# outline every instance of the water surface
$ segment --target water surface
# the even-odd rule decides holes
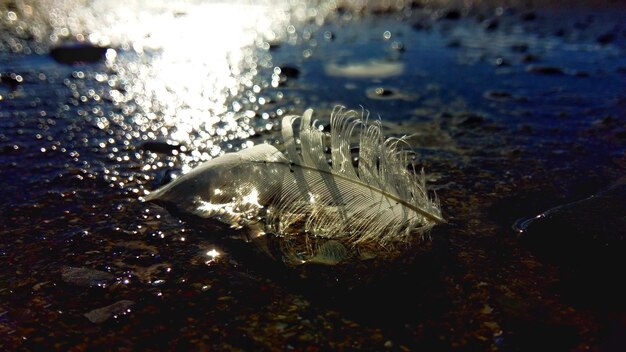
[[[0,346],[9,349],[233,349],[237,350],[418,349],[578,350],[620,345],[619,332],[623,330],[623,305],[596,292],[582,294],[566,286],[560,265],[536,257],[518,241],[511,227],[515,220],[597,193],[625,174],[626,59],[622,6],[577,4],[566,8],[545,1],[533,8],[522,3],[511,6],[461,6],[440,2],[366,6],[328,2],[178,2],[79,2],[27,1],[0,5],[0,294]],[[449,221],[393,260],[376,259],[334,267],[310,266],[291,268],[269,258],[240,238],[240,233],[216,221],[198,223],[182,220],[157,205],[140,202],[141,196],[206,160],[261,143],[278,141],[280,116],[313,107],[323,123],[336,103],[381,117],[387,135],[413,134],[411,142]],[[107,48],[96,62],[61,63],[49,54],[52,48],[78,46]],[[111,274],[91,286],[67,279],[67,267],[92,269]],[[92,322],[85,313],[126,300],[133,302],[101,322]]]

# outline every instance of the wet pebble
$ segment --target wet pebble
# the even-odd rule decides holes
[[[10,73],[0,73],[0,83],[8,87],[13,90],[17,89],[19,85],[23,83],[24,80],[22,75],[12,72]]]
[[[291,78],[296,79],[300,76],[300,70],[294,66],[290,66],[286,65],[288,66],[282,66],[280,67],[281,71],[281,75],[283,75],[287,78]]]
[[[460,39],[456,38],[452,39],[447,43],[447,45],[448,47],[453,48],[458,48],[462,46],[462,43]]]
[[[12,144],[14,145],[5,145],[0,148],[1,152],[0,153],[3,154],[16,154],[20,153],[20,151],[24,149],[24,148],[17,144]]]
[[[459,115],[459,121],[457,125],[460,126],[472,128],[482,125],[485,121],[484,117],[480,115],[472,113],[463,113]]]
[[[271,51],[275,51],[279,49],[280,49],[281,45],[282,44],[278,41],[269,41],[268,44],[268,49]]]
[[[374,87],[366,90],[366,96],[371,99],[380,100],[392,100],[396,99],[413,100],[410,94],[404,93],[400,91],[393,88],[387,87]]]
[[[522,62],[526,63],[538,61],[539,57],[537,55],[531,54],[527,54],[523,56],[521,60]]]
[[[593,122],[593,125],[604,127],[614,127],[618,125],[618,121],[619,121],[615,116],[611,115],[607,115]]]
[[[443,19],[450,20],[457,20],[461,18],[461,12],[457,9],[449,9],[445,11],[442,17]]]
[[[67,44],[54,48],[50,50],[50,56],[57,62],[65,64],[88,63],[94,63],[103,60],[108,49],[109,48],[96,46],[80,43],[82,44]]]
[[[110,305],[96,309],[84,314],[87,319],[93,323],[98,324],[102,323],[106,321],[115,315],[119,315],[128,313],[131,306],[134,305],[134,302],[129,300],[122,300]]]
[[[592,75],[589,72],[581,70],[577,70],[573,72],[573,75],[577,77],[589,77]]]
[[[615,39],[615,35],[613,34],[615,33],[609,32],[601,35],[596,39],[599,44],[606,45],[614,41]]]
[[[160,141],[147,141],[142,143],[137,147],[138,149],[150,151],[161,154],[171,154],[175,151],[180,151],[181,147],[180,145],[170,141]]]
[[[368,90],[368,96],[369,96],[371,92],[374,96],[379,97],[390,97],[394,95],[394,91],[390,89],[386,89],[381,87],[377,87],[370,90]]]
[[[403,43],[399,41],[393,41],[391,45],[391,49],[399,52],[403,52],[405,51],[405,47]]]
[[[484,24],[485,26],[485,30],[488,31],[492,31],[496,30],[499,26],[499,21],[496,19],[488,19],[490,20],[486,20]]]
[[[84,287],[100,285],[105,284],[114,280],[115,276],[109,273],[97,270],[87,268],[77,267],[64,267],[61,271],[61,276],[64,282]]]
[[[513,95],[510,93],[506,91],[496,90],[489,90],[489,91],[484,92],[483,97],[490,100],[499,101],[507,101],[513,99]]]
[[[565,72],[562,68],[554,66],[543,66],[531,65],[526,68],[526,71],[530,73],[534,73],[546,75],[561,75],[565,74]]]
[[[533,11],[528,11],[524,13],[520,17],[522,21],[534,21],[537,17],[536,13]]]
[[[507,59],[501,58],[496,58],[498,59],[494,60],[494,65],[500,67],[507,67],[511,66],[511,64]]]
[[[417,21],[411,25],[412,29],[416,31],[423,31],[432,29],[430,24],[425,22],[426,21]]]

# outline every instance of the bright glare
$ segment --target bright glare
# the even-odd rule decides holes
[[[263,207],[259,204],[258,199],[259,193],[257,189],[252,189],[250,193],[247,195],[242,197],[242,203],[247,204],[248,204],[261,208]]]
[[[207,252],[206,253],[207,256],[210,257],[211,260],[214,260],[221,255],[220,254],[216,249],[212,249]]]
[[[42,0],[37,8],[42,17],[51,19],[55,28],[49,40],[59,43],[69,32],[76,40],[110,48],[106,54],[110,75],[100,75],[100,81],[111,86],[106,95],[123,110],[120,116],[103,117],[99,123],[104,128],[114,123],[123,126],[129,133],[129,138],[173,140],[188,148],[178,156],[185,166],[214,158],[225,152],[223,143],[236,139],[244,140],[254,133],[254,128],[248,121],[254,114],[251,104],[261,98],[265,91],[258,76],[261,69],[271,69],[274,65],[270,53],[263,49],[267,41],[277,40],[295,17],[287,15],[292,4],[288,1],[164,1],[130,0],[119,2],[96,0],[86,6],[79,0],[56,1]]]

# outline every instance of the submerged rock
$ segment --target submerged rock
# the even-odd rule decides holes
[[[335,265],[346,259],[350,256],[347,248],[339,242],[332,240],[327,241],[319,247],[317,253],[310,259],[306,262],[310,263],[326,265]]]
[[[69,267],[65,267],[61,269],[61,274],[63,281],[79,286],[85,286],[83,287],[100,285],[108,283],[114,280],[115,276],[109,273],[97,270],[87,268]]]
[[[99,324],[104,322],[114,315],[125,314],[129,312],[129,308],[135,303],[129,300],[121,300],[111,305],[96,309],[84,314],[85,317],[93,323]]]

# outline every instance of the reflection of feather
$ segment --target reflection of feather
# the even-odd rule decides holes
[[[336,108],[330,117],[330,133],[323,133],[311,119],[313,112],[310,108],[300,117],[287,115],[282,121],[283,152],[266,143],[234,153],[227,154],[207,162],[169,184],[150,194],[146,199],[170,202],[182,210],[204,217],[216,217],[237,226],[262,224],[260,232],[270,232],[283,236],[305,233],[327,239],[338,239],[348,244],[388,243],[406,240],[414,233],[422,233],[433,225],[443,222],[438,201],[428,197],[424,173],[411,172],[406,168],[411,162],[411,152],[399,149],[405,140],[396,138],[383,139],[379,121],[369,124],[358,119],[355,112]],[[358,165],[354,167],[350,141],[353,136],[359,139]],[[301,118],[298,136],[294,136],[293,123]],[[324,153],[330,146],[330,156]]]

